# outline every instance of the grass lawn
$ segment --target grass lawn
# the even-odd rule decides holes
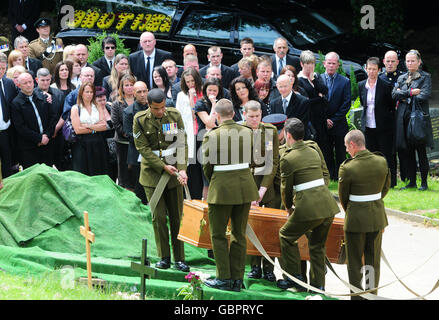
[[[429,189],[426,191],[420,191],[416,189],[401,190],[399,189],[407,184],[399,181],[396,187],[390,190],[384,199],[385,207],[405,212],[409,212],[423,215],[431,218],[435,218],[439,219],[439,180],[434,180],[429,177],[428,184]],[[338,182],[331,181],[329,188],[332,192],[338,195]],[[417,185],[420,186],[421,182],[418,177]]]
[[[120,300],[137,299],[137,296],[121,292],[116,288],[112,287],[105,289],[88,289],[87,284],[74,283],[73,287],[69,289],[69,282],[62,278],[60,272],[54,271],[37,277],[33,276],[26,277],[9,274],[0,270],[0,300]]]

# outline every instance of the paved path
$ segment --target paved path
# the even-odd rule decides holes
[[[421,295],[428,293],[439,279],[439,227],[427,227],[420,223],[408,221],[392,215],[388,215],[389,226],[385,229],[382,248],[389,262],[396,274],[400,277],[406,275],[415,269],[417,270],[401,280],[414,291]],[[416,297],[397,282],[378,291],[379,296],[395,299],[410,299]],[[349,293],[349,289],[328,270],[326,277],[326,291],[334,293]],[[381,269],[380,286],[392,282],[396,279],[388,267],[381,261]],[[346,265],[333,264],[335,270],[342,279],[348,282],[348,278]],[[439,300],[439,288],[425,299]],[[343,217],[345,213],[341,212],[337,217]],[[275,272],[279,280],[281,273]],[[426,261],[437,251],[437,252],[427,263]],[[348,297],[340,297],[340,299],[351,299]],[[425,263],[425,265],[418,269],[417,268]]]

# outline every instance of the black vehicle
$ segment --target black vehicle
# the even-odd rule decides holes
[[[182,64],[182,48],[190,42],[196,46],[200,63],[207,64],[207,49],[214,44],[220,46],[223,53],[223,63],[230,66],[241,59],[240,44],[241,38],[250,37],[255,41],[256,55],[273,54],[273,41],[279,37],[287,38],[290,55],[299,56],[302,50],[310,49],[317,55],[318,50],[325,54],[330,51],[335,51],[340,54],[345,72],[349,75],[351,66],[353,66],[358,82],[368,77],[362,67],[369,56],[382,57],[387,50],[396,50],[389,44],[372,44],[366,48],[364,43],[360,44],[335,25],[317,13],[301,4],[286,0],[264,1],[237,1],[157,0],[60,0],[58,3],[61,22],[65,11],[60,9],[65,5],[71,5],[75,10],[75,21],[73,26],[61,28],[57,36],[67,44],[83,42],[88,38],[105,31],[109,33],[117,32],[125,40],[125,44],[133,50],[137,49],[140,34],[146,30],[155,33],[158,48],[172,52],[177,64]]]

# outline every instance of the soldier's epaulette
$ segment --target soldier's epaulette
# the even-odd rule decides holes
[[[354,159],[355,158],[348,158],[344,160],[341,165],[342,165],[346,164]]]
[[[269,123],[263,123],[264,127],[267,128],[277,130],[277,129],[273,124]]]
[[[385,155],[382,153],[378,151],[374,151],[376,152],[372,152],[373,154],[384,157],[385,159]]]
[[[168,113],[181,113],[174,107],[167,107],[166,110]]]
[[[38,41],[39,38],[33,40],[28,44],[31,44],[35,42],[39,42]]]
[[[145,116],[148,109],[146,110],[138,111],[134,116],[135,119],[138,118]]]

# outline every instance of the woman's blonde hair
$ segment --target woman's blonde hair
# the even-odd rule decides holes
[[[63,61],[64,61],[69,58],[69,55],[74,54],[75,50],[75,45],[68,45],[64,47],[63,52]]]
[[[23,62],[23,66],[24,68],[25,60],[24,62],[24,57],[22,52],[18,50],[12,50],[9,55],[8,58],[8,68],[12,68],[13,66],[13,62],[14,62],[20,57],[21,57]]]

